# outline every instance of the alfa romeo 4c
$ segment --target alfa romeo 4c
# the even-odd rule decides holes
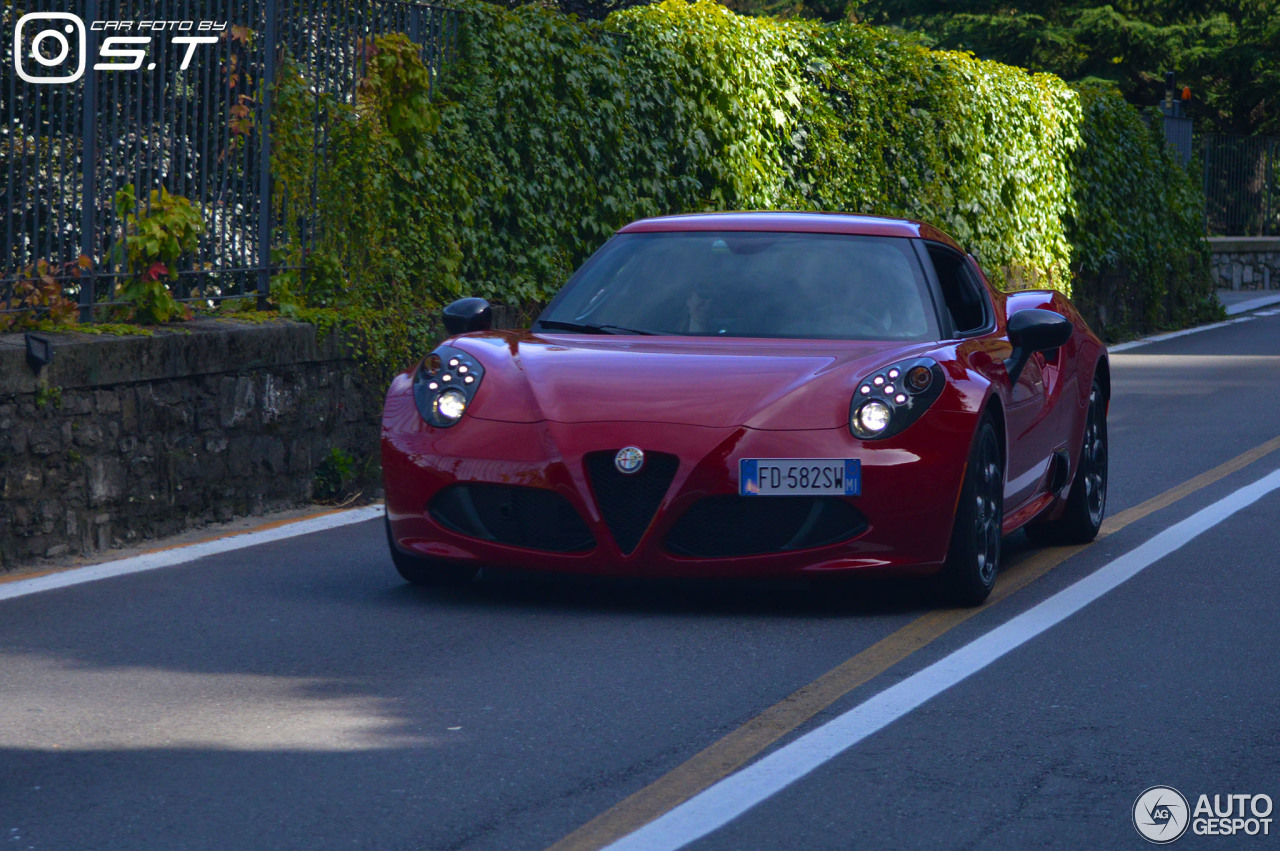
[[[1106,504],[1109,371],[1105,347],[1063,295],[1050,291],[1001,292],[990,285],[976,260],[935,227],[911,221],[838,214],[744,213],[677,216],[640,220],[623,228],[578,270],[527,331],[493,331],[489,304],[474,297],[447,306],[444,319],[452,337],[391,383],[381,424],[387,531],[393,563],[407,581],[423,584],[466,581],[484,564],[583,574],[696,577],[874,574],[936,576],[956,603],[977,605],[990,593],[999,571],[1002,536],[1024,527],[1037,540],[1086,542],[1097,534]]]

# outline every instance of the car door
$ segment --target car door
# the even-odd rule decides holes
[[[1046,423],[1049,401],[1045,355],[1036,352],[1005,399],[1007,451],[1006,461],[1005,514],[1009,514],[1037,494],[1052,457],[1051,430]],[[1011,355],[1012,347],[1005,337],[996,336],[997,325],[985,282],[974,260],[946,246],[928,242],[927,248],[955,337],[962,341],[962,346],[984,353],[983,361],[990,364],[991,380],[1004,378],[1003,361]]]

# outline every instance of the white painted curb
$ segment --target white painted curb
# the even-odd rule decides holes
[[[1108,347],[1108,353],[1117,353],[1154,343],[1198,333],[1252,320],[1255,316],[1246,314],[1275,305],[1280,305],[1280,295],[1261,297],[1226,307],[1225,313],[1229,316],[1239,317],[1220,322],[1152,336]],[[1268,316],[1273,314],[1266,313],[1258,315]]]
[[[1228,316],[1232,316],[1275,305],[1280,303],[1280,295],[1270,295],[1238,303],[1226,308],[1226,312]]]
[[[104,579],[187,563],[204,557],[379,518],[384,515],[384,505],[378,504],[365,507],[340,511],[263,530],[238,533],[212,540],[36,577],[0,585],[0,601]]]

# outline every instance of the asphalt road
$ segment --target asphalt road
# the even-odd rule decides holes
[[[589,847],[622,835],[644,807],[629,795],[648,789],[674,789],[662,812],[724,775],[687,762],[771,709],[783,718],[802,702],[817,712],[761,752],[785,746],[929,671],[1085,577],[1104,575],[1123,555],[1280,468],[1275,450],[1137,518],[1077,553],[1045,553],[1012,536],[1003,584],[1026,586],[910,645],[904,657],[832,701],[793,696],[849,659],[876,661],[883,642],[939,622],[932,600],[909,585],[880,585],[838,595],[791,585],[605,582],[497,575],[457,592],[422,592],[401,583],[389,564],[380,522],[368,522],[200,559],[189,564],[0,601],[0,849],[520,849]],[[1134,801],[1148,786],[1170,785],[1187,797],[1266,794],[1280,802],[1279,489],[1227,516],[1119,586],[881,727],[689,846],[695,848],[1147,848],[1131,822]],[[1111,516],[1134,508],[1280,435],[1280,315],[1274,314],[1113,355]],[[1182,836],[1176,847],[1280,847],[1280,813],[1265,836]]]

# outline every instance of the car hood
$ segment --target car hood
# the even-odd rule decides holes
[[[514,332],[484,332],[457,337],[447,343],[475,355],[486,372],[469,414],[478,418],[509,422],[655,422],[719,428],[743,426],[780,430],[834,428],[847,424],[851,396],[859,381],[883,365],[927,352],[931,344],[871,342],[616,336]]]

